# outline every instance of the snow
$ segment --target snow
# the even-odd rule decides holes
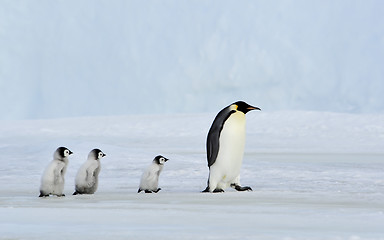
[[[268,112],[263,111],[247,113],[247,140],[242,170],[242,184],[251,186],[254,192],[237,192],[231,189],[219,194],[199,193],[205,188],[208,174],[205,152],[205,137],[216,113],[196,114],[138,115],[37,120],[1,121],[0,129],[0,239],[146,239],[150,238],[163,239],[345,239],[353,240],[368,239],[384,239],[384,114],[361,115],[340,113],[298,111],[286,111]],[[58,146],[66,146],[75,153],[70,155],[63,198],[52,197],[43,199],[37,197],[41,176],[53,153]],[[99,148],[108,155],[101,160],[101,167],[99,188],[94,195],[72,196],[76,173],[92,148]],[[170,159],[164,167],[159,184],[162,189],[158,194],[136,194],[142,171],[158,153]]]
[[[384,5],[380,0],[354,1],[290,1],[282,0],[270,1],[145,1],[52,1],[0,0],[0,120],[0,240],[19,239],[186,239],[344,239],[355,240],[384,239],[384,122],[382,94],[384,90],[384,30],[382,26]],[[230,189],[222,194],[202,194],[208,175],[205,152],[206,134],[218,110],[236,100],[243,100],[262,108],[262,112],[248,114],[247,140],[242,170],[242,183],[253,188],[253,192],[236,192]],[[74,152],[69,161],[63,198],[37,198],[41,176],[58,146],[66,146]],[[99,148],[108,155],[101,160],[100,184],[96,194],[87,196],[72,196],[76,173],[92,148]],[[159,194],[136,194],[142,171],[158,153],[170,159],[160,177]]]

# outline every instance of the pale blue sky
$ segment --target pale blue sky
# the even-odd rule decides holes
[[[23,119],[126,114],[216,112],[226,105],[241,99],[260,107],[265,111],[290,110],[305,110],[368,113],[384,113],[384,71],[384,1],[323,0],[319,1],[134,1],[56,1],[0,0],[0,105],[2,112],[0,119]]]

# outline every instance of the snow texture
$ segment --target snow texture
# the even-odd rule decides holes
[[[384,115],[362,115],[319,112],[287,112],[252,112],[247,115],[247,139],[243,164],[241,171],[242,183],[253,188],[254,192],[237,192],[232,189],[220,194],[200,193],[206,186],[208,171],[205,153],[205,141],[207,133],[216,113],[187,115],[136,115],[117,117],[94,117],[45,120],[1,121],[0,128],[0,240],[19,239],[153,239],[285,239],[378,240],[384,238]],[[58,146],[66,146],[75,153],[69,157],[64,193],[66,197],[38,198],[41,174],[51,159],[52,153]],[[92,148],[101,148],[106,154],[100,174],[98,191],[93,195],[73,196],[75,175]],[[170,159],[160,177],[159,187],[163,190],[156,194],[136,194],[142,170],[158,153]]]
[[[189,113],[214,112],[223,106],[240,99],[257,104],[265,110],[308,110],[359,113],[384,113],[382,97],[384,90],[384,0],[314,0],[236,1],[224,0],[202,1],[174,0],[156,1],[116,0],[112,1],[86,0],[51,1],[47,0],[0,0],[0,107],[2,111],[0,119],[29,119],[138,114]]]

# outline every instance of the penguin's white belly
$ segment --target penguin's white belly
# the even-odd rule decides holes
[[[235,179],[239,176],[242,163],[243,156],[245,144],[245,129],[246,121],[245,114],[240,112],[236,112],[229,117],[225,123],[221,132],[219,142],[219,150],[217,158],[215,163],[211,166],[212,170],[216,171],[220,178],[221,184],[227,185],[233,183]]]

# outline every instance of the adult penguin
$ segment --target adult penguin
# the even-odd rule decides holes
[[[242,101],[238,101],[226,107],[219,112],[214,120],[208,133],[206,145],[207,151],[207,156],[209,171],[209,175],[207,187],[203,192],[224,192],[224,190],[230,186],[238,191],[253,191],[250,187],[246,186],[242,187],[240,184],[240,168],[241,168],[245,144],[245,131],[246,121],[245,114],[252,110],[260,110],[260,108],[252,106]]]

